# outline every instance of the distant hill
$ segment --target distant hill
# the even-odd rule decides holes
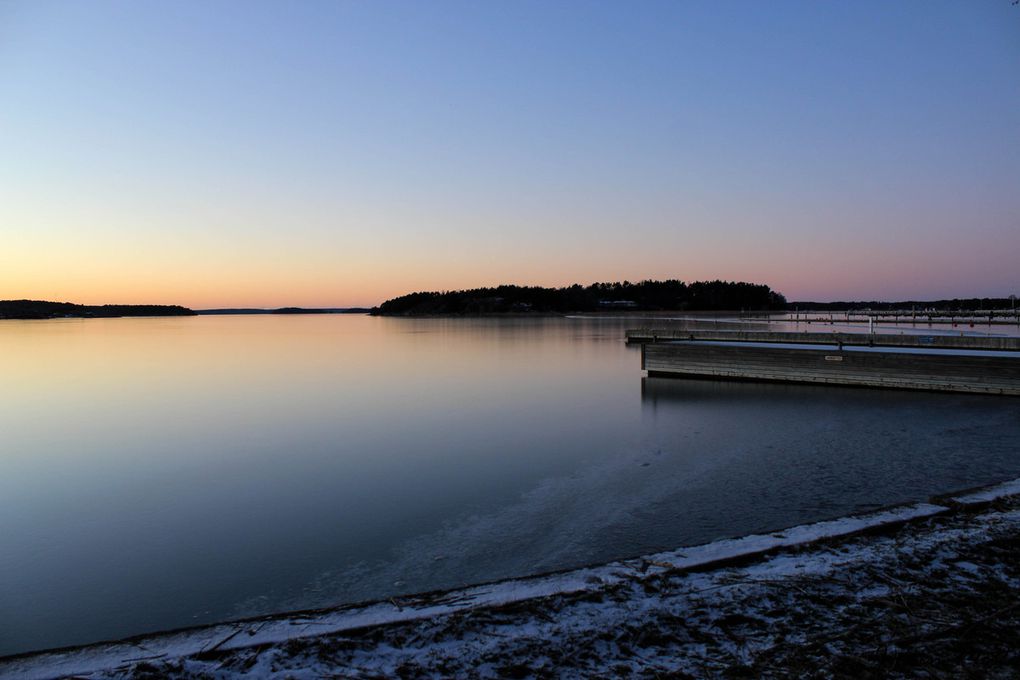
[[[44,319],[68,317],[77,318],[104,318],[138,316],[183,316],[196,314],[190,309],[175,305],[104,305],[98,306],[82,305],[71,303],[28,300],[0,300],[0,319]]]
[[[786,307],[786,299],[766,285],[742,282],[710,281],[687,283],[677,280],[654,281],[648,280],[639,282],[596,283],[588,286],[577,284],[561,288],[525,287],[512,285],[447,292],[418,292],[391,299],[370,311],[376,315],[455,315],[593,312],[615,310],[655,311],[762,310],[780,310]]]

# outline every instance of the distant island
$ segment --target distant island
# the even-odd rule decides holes
[[[195,310],[179,305],[83,305],[74,303],[31,300],[0,300],[0,319],[108,318],[125,317],[276,314],[281,315],[326,314],[369,314],[379,316],[456,316],[518,314],[553,314],[631,311],[707,312],[712,311],[773,312],[812,311],[898,311],[909,310],[942,312],[965,310],[1001,311],[1017,309],[1017,296],[994,298],[960,298],[936,300],[886,301],[787,302],[784,296],[763,284],[715,280],[688,283],[674,279],[661,281],[599,283],[553,288],[510,285],[444,292],[416,292],[391,299],[374,308],[311,308],[293,307],[271,308],[224,308]]]
[[[83,305],[66,302],[57,302],[30,300],[1,300],[0,305],[0,319],[41,319],[64,318],[104,318],[150,316],[186,316],[195,315],[194,311],[183,306],[173,305]]]
[[[272,309],[260,308],[226,308],[197,310],[196,313],[200,315],[244,315],[267,314],[366,314],[370,312],[370,308],[314,308],[285,307]]]
[[[366,314],[370,312],[370,308],[312,308],[290,307],[268,309],[260,308],[234,308],[195,310],[178,305],[82,305],[73,303],[30,300],[0,300],[0,319],[102,318],[164,316],[225,315],[272,314]]]
[[[389,300],[370,311],[372,315],[401,316],[566,313],[620,310],[633,311],[686,311],[741,310],[755,311],[784,310],[787,305],[785,297],[764,284],[715,280],[686,283],[679,280],[647,281],[636,282],[596,283],[586,286],[578,284],[560,288],[528,287],[512,285],[447,292],[416,292]]]

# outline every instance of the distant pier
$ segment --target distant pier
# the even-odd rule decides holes
[[[915,310],[808,311],[749,313],[742,314],[743,319],[758,319],[809,324],[861,323],[879,322],[886,324],[941,326],[976,325],[1009,325],[1020,326],[1020,309],[996,310]]]
[[[929,336],[838,333],[711,332],[670,329],[638,329],[626,331],[628,342],[642,343],[642,368],[651,376],[692,377],[849,385],[889,388],[1020,396],[1020,338],[933,335]]]

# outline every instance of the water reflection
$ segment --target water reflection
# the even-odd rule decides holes
[[[0,654],[75,643],[282,609],[321,606],[574,566],[801,522],[1020,474],[1018,404],[987,397],[912,394],[835,388],[641,378],[639,349],[623,344],[623,329],[644,324],[632,319],[387,319],[333,315],[0,322],[0,463]]]

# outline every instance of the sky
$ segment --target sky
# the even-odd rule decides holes
[[[744,280],[768,284],[792,300],[923,299],[1020,294],[1020,11],[1008,0],[885,2],[571,2],[563,1],[407,2],[202,2],[0,0],[0,298],[67,300],[83,303],[175,303],[193,307],[362,306],[411,291],[459,289],[504,283],[547,286],[653,278]]]

